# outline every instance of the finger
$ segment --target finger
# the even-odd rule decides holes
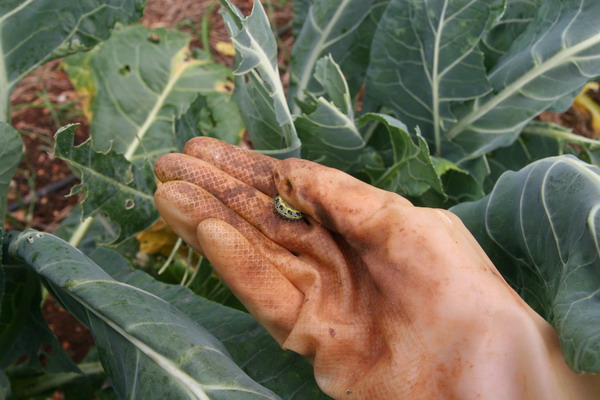
[[[278,160],[258,153],[235,146],[229,144],[219,140],[207,137],[196,137],[187,142],[184,148],[184,153],[195,157],[201,159],[250,186],[251,186],[271,197],[276,194],[276,189],[273,182],[273,169]]]
[[[159,211],[169,226],[193,248],[207,256],[207,251],[198,240],[197,227],[203,221],[210,218],[214,218],[224,221],[239,231],[263,256],[267,260],[271,260],[274,269],[273,273],[283,276],[301,290],[307,291],[320,278],[312,267],[293,255],[288,251],[267,238],[209,193],[197,186],[185,181],[172,181],[161,184],[155,194],[155,202]]]
[[[176,180],[188,182],[201,187],[218,199],[229,208],[271,240],[305,259],[309,259],[321,276],[324,282],[344,282],[344,286],[353,284],[345,268],[345,259],[329,232],[318,224],[305,220],[291,222],[278,215],[275,210],[273,199],[260,191],[243,183],[212,165],[192,156],[183,154],[167,154],[158,159],[155,165],[155,171],[159,180],[165,182]],[[289,276],[291,281],[296,282],[293,276]],[[230,146],[229,151],[233,151],[234,147]],[[301,291],[305,289],[304,285],[300,287]],[[236,159],[231,160],[235,163]]]
[[[279,343],[283,343],[293,328],[304,301],[304,296],[281,274],[277,270],[239,231],[230,225],[220,220],[211,218],[203,221],[199,224],[197,229],[198,239],[208,258],[221,278],[226,282],[238,298]]]
[[[305,220],[291,223],[280,216],[275,210],[273,198],[254,188],[242,182],[218,168],[200,159],[184,154],[166,154],[158,159],[155,164],[155,173],[160,181],[165,182],[178,180],[191,183],[204,189],[271,239],[294,252],[311,253],[312,246],[306,247],[311,243],[306,240],[307,236],[312,236],[325,233],[318,225],[309,223]],[[327,237],[322,237],[322,241],[327,241]]]
[[[284,199],[296,205],[304,212],[311,215],[320,223],[329,229],[339,233],[346,237],[357,237],[362,232],[366,232],[368,237],[359,237],[368,241],[379,240],[390,232],[378,232],[374,229],[366,228],[387,225],[381,221],[387,217],[386,212],[391,208],[408,212],[415,208],[409,201],[396,194],[376,188],[338,170],[326,167],[309,161],[296,159],[286,159],[277,164],[274,173],[274,179],[277,190]]]

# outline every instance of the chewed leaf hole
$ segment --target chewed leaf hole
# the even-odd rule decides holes
[[[119,74],[124,75],[126,75],[130,73],[131,71],[131,69],[129,65],[125,65],[118,70]]]
[[[125,202],[125,209],[129,210],[135,207],[135,202],[131,199],[127,199]]]
[[[147,39],[148,41],[154,44],[159,44],[161,39],[159,35],[155,33],[153,33],[149,35]]]
[[[34,239],[34,238],[33,236],[29,236],[28,235],[27,240],[29,243],[33,243]]]

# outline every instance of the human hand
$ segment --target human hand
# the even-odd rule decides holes
[[[161,215],[178,235],[210,260],[217,272],[249,310],[283,347],[303,354],[313,362],[317,382],[324,392],[337,399],[536,399],[593,398],[599,389],[597,378],[576,376],[565,364],[553,329],[521,300],[504,280],[460,220],[449,211],[415,207],[401,196],[375,188],[334,169],[296,158],[280,161],[208,138],[196,138],[187,143],[183,154],[167,154],[156,161],[155,172],[161,183],[154,198]],[[274,211],[273,196],[278,193],[307,216],[299,221],[287,221]]]

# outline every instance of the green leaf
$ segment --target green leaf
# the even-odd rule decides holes
[[[498,149],[486,155],[492,172],[487,178],[486,184],[489,192],[501,174],[508,170],[518,170],[535,161],[548,157],[565,154],[573,154],[584,160],[600,165],[600,140],[590,139],[573,133],[567,128],[554,124],[536,121],[532,121],[527,125],[514,143],[510,146]]]
[[[177,145],[177,151],[181,152],[186,142],[191,139],[198,136],[210,136],[227,142],[235,145],[239,144],[242,138],[244,130],[244,126],[239,108],[233,100],[231,95],[227,93],[217,92],[205,95],[199,95],[184,114],[175,122],[175,141]]]
[[[151,165],[147,162],[135,165],[126,160],[123,155],[111,150],[104,153],[95,151],[90,140],[77,147],[73,146],[74,134],[77,125],[69,125],[60,129],[55,136],[54,156],[67,161],[83,182],[72,190],[71,195],[83,189],[86,195],[82,204],[84,218],[100,212],[105,214],[121,228],[115,241],[119,242],[148,227],[159,217],[154,205],[153,196],[156,186]]]
[[[235,83],[236,99],[255,148],[262,153],[281,158],[292,156],[298,157],[301,145],[296,132],[280,78],[277,63],[277,46],[266,15],[260,1],[254,1],[252,13],[244,19],[239,10],[228,0],[221,0],[222,7],[221,13],[236,50],[236,68],[234,72],[237,76]]]
[[[86,324],[93,333],[103,365],[119,397],[140,399],[159,398],[231,399],[279,399],[272,392],[253,381],[234,363],[224,347],[216,338],[172,305],[156,296],[130,285],[115,280],[78,250],[52,235],[33,231],[26,231],[14,238],[9,245],[9,251],[12,257],[21,258],[45,279],[54,294],[78,319]]]
[[[454,103],[480,97],[491,91],[486,75],[482,53],[479,49],[480,39],[486,35],[495,19],[499,17],[503,9],[504,0],[483,1],[461,0],[439,0],[424,2],[420,0],[392,0],[381,19],[373,40],[370,63],[366,81],[368,110],[378,111],[382,107],[389,109],[412,130],[418,125],[435,155],[455,160],[446,155],[444,147],[445,133],[455,120],[451,108]]]
[[[0,399],[6,399],[10,397],[11,393],[11,388],[10,383],[7,376],[6,375],[3,370],[0,370]]]
[[[373,185],[408,197],[419,197],[430,189],[444,196],[441,182],[429,153],[429,148],[423,137],[418,134],[413,138],[407,132],[407,128],[399,121],[389,116],[381,114],[365,114],[358,122],[359,127],[363,126],[370,122],[379,122],[387,129],[393,152],[393,159],[391,163],[381,168],[367,167],[366,171],[371,178]]]
[[[329,397],[322,393],[314,380],[312,367],[306,359],[295,353],[283,350],[257,322],[251,315],[207,300],[199,296],[195,296],[190,290],[180,286],[166,284],[155,280],[146,274],[132,268],[125,259],[106,249],[99,249],[89,256],[98,263],[112,276],[122,282],[152,293],[176,307],[222,342],[236,364],[243,365],[244,370],[251,378],[265,386],[285,399],[308,399],[312,400],[329,399]]]
[[[447,137],[463,148],[466,159],[512,143],[528,121],[541,112],[556,105],[570,103],[588,80],[600,74],[600,32],[597,28],[597,22],[600,17],[600,9],[596,0],[567,0],[563,1],[545,1],[538,11],[536,17],[516,40],[488,76],[494,91],[456,110],[457,122],[446,133]]]
[[[440,178],[443,190],[442,194],[431,189],[417,199],[411,199],[415,205],[431,207],[446,208],[467,201],[474,201],[482,198],[485,194],[481,185],[471,173],[446,159],[435,157],[431,157],[432,161],[437,174]]]
[[[40,309],[41,299],[41,288],[40,281],[35,273],[25,265],[14,262],[4,255],[0,272],[0,285],[4,288],[0,301],[0,369],[5,369],[13,374],[21,376],[34,376],[44,372],[56,373],[63,372],[77,373],[79,369],[64,350],[46,323]],[[19,360],[17,367],[12,365]]]
[[[126,24],[138,20],[141,16],[146,0],[90,0],[83,2],[44,0],[3,0],[0,5],[0,121],[3,121],[8,109],[8,95],[18,81],[37,66],[50,59],[92,48],[99,42],[107,39],[116,23],[121,22]]]
[[[491,194],[477,202],[462,204],[450,210],[460,216],[484,248],[500,271],[523,298],[557,329],[562,350],[569,365],[577,372],[600,373],[600,343],[597,339],[600,335],[600,246],[600,170],[571,156],[561,156],[544,159],[533,163],[518,172],[508,172],[502,175]]]
[[[340,68],[330,56],[325,56],[317,64],[315,75],[320,89],[316,88],[324,97],[317,98],[311,93],[304,106],[307,112],[295,119],[295,124],[302,143],[302,157],[325,165],[343,170],[348,170],[358,162],[363,150],[365,143],[355,124],[353,111],[348,87]]]
[[[296,124],[302,143],[302,157],[325,165],[343,170],[348,170],[357,162],[364,147],[365,143],[353,120],[343,113],[333,104],[321,97],[317,101],[315,111],[308,115],[304,115],[296,119]]]
[[[352,93],[356,93],[363,81],[369,60],[369,53],[372,39],[378,22],[389,0],[332,0],[326,1],[308,0],[294,3],[295,11],[298,16],[294,21],[298,27],[301,17],[302,26],[294,45],[291,59],[292,73],[288,98],[290,104],[294,104],[294,113],[299,113],[300,109],[294,103],[294,99],[305,100],[305,89],[313,93],[317,93],[316,87],[317,83],[314,74],[317,62],[322,57],[329,54],[337,61],[346,76]]]
[[[21,159],[23,144],[22,140],[18,132],[6,123],[0,122],[0,160],[3,160],[0,164],[0,221],[3,221],[6,214],[6,206],[7,192],[9,184],[12,179],[18,165]]]
[[[132,26],[116,32],[87,61],[83,56],[78,61],[91,64],[97,92],[92,106],[93,118],[90,129],[94,147],[102,151],[113,150],[122,153],[131,162],[145,157],[152,160],[164,153],[176,150],[172,133],[175,119],[181,115],[198,95],[212,93],[224,85],[230,72],[227,68],[209,61],[189,58],[188,47],[191,37],[185,33],[163,29],[151,30],[142,26]],[[77,59],[70,64],[77,65]]]
[[[492,69],[511,46],[516,38],[525,31],[528,25],[533,21],[538,9],[542,4],[544,0],[507,0],[505,12],[500,19],[483,39],[481,48],[485,55],[485,63],[488,70]]]
[[[78,98],[82,108],[83,113],[89,121],[93,120],[92,104],[97,92],[97,90],[92,67],[91,62],[94,51],[87,51],[89,52],[76,54],[65,58],[61,61],[61,66],[67,74],[71,83],[76,90]]]
[[[346,79],[339,66],[329,54],[319,60],[316,64],[314,77],[322,89],[316,93],[312,93],[313,96],[321,95],[331,101],[340,111],[351,119],[354,119],[354,112],[351,100],[351,96]]]
[[[79,364],[81,372],[70,372],[46,373],[27,376],[17,375],[11,377],[12,388],[16,398],[39,399],[49,399],[59,389],[65,400],[92,399],[98,399],[93,395],[100,387],[106,385],[105,375],[101,365],[99,362]]]

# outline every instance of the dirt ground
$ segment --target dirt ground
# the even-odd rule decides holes
[[[78,201],[77,197],[66,197],[76,180],[64,162],[54,158],[51,154],[53,135],[60,126],[75,122],[81,124],[76,141],[81,144],[89,134],[89,125],[82,112],[78,97],[60,64],[59,59],[37,69],[21,81],[11,96],[13,125],[22,133],[25,144],[25,155],[10,186],[8,202],[10,211],[5,228],[21,230],[30,227],[52,233]],[[179,26],[196,36],[191,46],[202,47],[198,35],[203,17],[209,13],[211,51],[218,61],[231,65],[231,58],[222,55],[214,48],[219,41],[230,41],[218,12],[217,0],[148,0],[142,23],[149,27],[166,27]],[[81,360],[93,342],[87,330],[53,301],[49,299],[44,307],[46,319],[64,347],[76,361]],[[289,28],[292,16],[292,0],[272,0],[267,8],[271,18],[283,33],[279,42],[281,60],[287,59],[293,43]],[[573,108],[564,114],[544,113],[539,119],[558,123],[571,128],[577,133],[590,137],[594,136],[590,115]],[[234,1],[247,14],[253,5],[251,0]],[[593,91],[588,94],[600,103],[600,91]],[[287,76],[284,72],[282,77],[285,83]]]

